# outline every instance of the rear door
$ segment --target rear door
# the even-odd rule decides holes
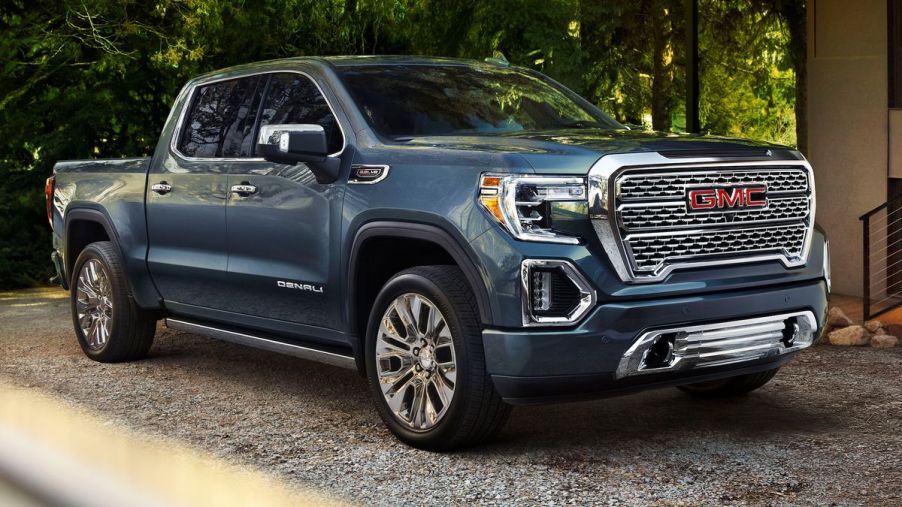
[[[339,260],[338,245],[343,184],[319,184],[306,164],[285,165],[266,162],[261,165],[232,165],[229,178],[232,189],[253,189],[252,192],[231,192],[227,206],[227,224],[229,243],[229,284],[233,293],[242,295],[233,301],[232,311],[284,322],[338,329],[340,287],[329,282],[338,279]],[[331,154],[340,157],[345,141],[334,112],[316,83],[308,75],[295,72],[273,73],[260,114],[260,126],[272,124],[319,124],[326,130]]]
[[[227,276],[228,251],[226,225],[226,203],[228,196],[228,171],[232,164],[251,163],[253,140],[259,106],[268,77],[264,75],[236,78],[199,85],[192,90],[166,156],[155,160],[149,172],[146,206],[149,240],[148,263],[154,282],[170,309],[179,313],[202,315],[202,308],[226,309],[230,298]]]

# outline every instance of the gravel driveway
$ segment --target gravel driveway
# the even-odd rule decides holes
[[[84,358],[72,333],[66,292],[45,289],[0,294],[0,376],[6,382],[50,393],[137,430],[182,441],[237,463],[258,466],[289,482],[318,489],[353,502],[382,505],[494,503],[577,504],[854,504],[899,505],[902,501],[902,347],[888,349],[817,347],[802,354],[768,385],[743,399],[712,402],[693,400],[673,388],[593,402],[516,409],[496,444],[445,456],[411,449],[396,441],[382,425],[369,400],[365,383],[356,373],[160,328],[149,359],[129,364],[103,365]]]

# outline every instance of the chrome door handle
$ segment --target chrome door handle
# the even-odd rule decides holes
[[[239,195],[240,196],[245,197],[257,193],[257,187],[247,182],[243,182],[240,184],[231,186],[231,192]]]
[[[172,186],[165,181],[161,182],[156,184],[151,185],[151,190],[159,195],[163,195],[168,193],[172,190]]]

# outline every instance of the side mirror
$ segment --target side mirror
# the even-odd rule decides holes
[[[322,126],[315,124],[283,124],[261,126],[256,149],[256,153],[268,161],[276,163],[293,165],[299,163],[306,163],[320,183],[331,183],[337,179],[340,167],[340,160],[328,157],[328,144],[326,134]]]

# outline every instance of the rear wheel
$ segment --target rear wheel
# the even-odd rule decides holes
[[[480,322],[474,296],[462,272],[454,266],[426,266],[413,268],[399,273],[386,284],[376,299],[368,326],[366,355],[367,372],[378,413],[391,431],[404,442],[423,449],[439,451],[461,448],[489,439],[502,427],[510,411],[495,391],[491,378],[486,372]]]
[[[678,388],[691,395],[704,398],[719,398],[732,397],[744,395],[761,387],[771,380],[778,373],[779,367],[771,370],[723,379],[679,386]]]
[[[150,313],[137,307],[129,296],[125,276],[117,249],[111,242],[98,242],[89,245],[81,252],[74,266],[71,293],[71,307],[75,331],[80,346],[88,357],[99,362],[117,362],[138,359],[145,356],[152,345],[157,319]]]

